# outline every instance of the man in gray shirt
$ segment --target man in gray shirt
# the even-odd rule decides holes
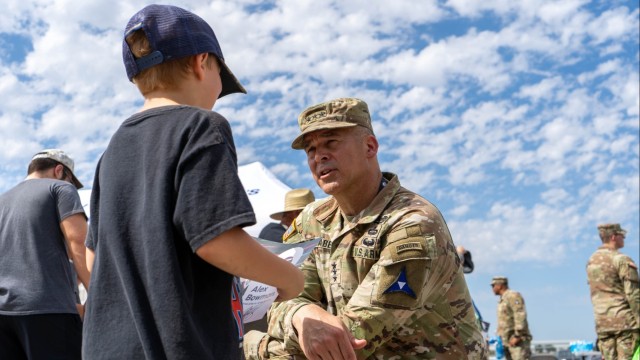
[[[60,149],[47,149],[34,155],[29,165],[27,178],[0,196],[0,359],[40,359],[51,358],[80,359],[82,326],[76,301],[76,278],[88,289],[89,273],[86,266],[84,241],[87,227],[86,217],[77,190],[83,186],[73,173],[74,161]]]

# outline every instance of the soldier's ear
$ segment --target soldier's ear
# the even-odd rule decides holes
[[[366,138],[367,153],[367,157],[371,158],[376,156],[378,151],[379,145],[379,144],[375,136],[369,134]]]

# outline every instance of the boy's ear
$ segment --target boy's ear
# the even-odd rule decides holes
[[[206,61],[209,54],[207,53],[201,53],[203,54],[198,54],[192,57],[192,62],[191,60],[192,68],[192,69],[198,80],[202,80],[204,78],[204,74],[206,65]]]

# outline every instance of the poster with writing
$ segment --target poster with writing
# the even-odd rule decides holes
[[[271,305],[277,297],[277,290],[275,287],[251,280],[241,279],[241,283],[243,308],[243,323],[249,323],[261,319],[266,313]],[[253,238],[263,246],[273,253],[299,267],[317,244],[319,239],[293,244],[284,244],[257,238]]]

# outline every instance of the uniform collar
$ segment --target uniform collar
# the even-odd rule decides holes
[[[364,209],[362,213],[355,216],[358,224],[364,224],[373,222],[378,219],[400,188],[400,183],[397,175],[387,172],[382,172],[383,177],[387,182],[386,186],[377,194],[371,204]],[[332,219],[339,210],[338,204],[334,197],[329,197],[312,212],[315,219],[324,225]]]

